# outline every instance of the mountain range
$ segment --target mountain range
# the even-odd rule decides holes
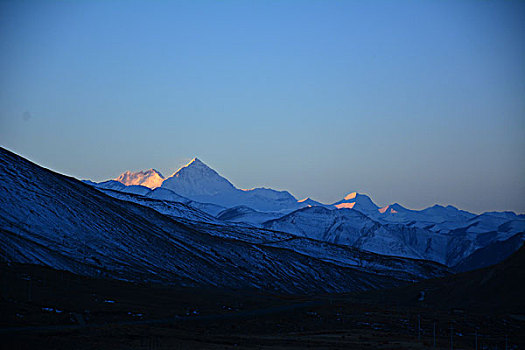
[[[238,189],[229,181],[220,175],[197,158],[193,158],[187,165],[182,167],[171,176],[164,179],[158,171],[151,169],[146,171],[132,172],[127,171],[114,180],[128,186],[134,186],[138,185],[154,189],[159,187],[170,190],[179,195],[190,199],[199,202],[216,204],[226,208],[238,205],[245,205],[260,211],[278,211],[296,209],[306,205],[298,202],[289,192],[263,188],[256,188],[248,190]]]
[[[499,262],[520,248],[524,239],[525,217],[511,212],[474,214],[451,207],[434,206],[420,211],[408,210],[397,203],[380,209],[367,195],[352,192],[336,203],[324,204],[308,199],[299,201],[288,192],[262,188],[241,190],[196,158],[166,179],[156,170],[124,173],[116,179],[97,183],[77,180],[40,167],[4,149],[0,149],[0,250],[3,261],[38,264],[91,276],[192,286],[218,286],[226,288],[253,288],[293,293],[343,292],[392,287],[406,282],[447,275],[454,270],[470,270]]]
[[[244,289],[251,288],[290,293],[314,293],[355,291],[395,286],[406,282],[449,274],[448,269],[442,265],[422,260],[389,257],[361,251],[357,249],[251,226],[226,223],[203,211],[182,202],[161,200],[138,194],[109,189],[98,188],[40,167],[4,149],[0,149],[0,249],[2,262],[38,264],[83,275],[140,282],[153,282],[187,286],[207,286]]]
[[[522,245],[525,231],[525,216],[509,212],[489,212],[478,215],[450,206],[435,205],[422,210],[410,210],[397,203],[379,208],[368,195],[355,192],[349,193],[333,204],[323,204],[309,198],[298,200],[288,192],[264,188],[245,190],[236,188],[232,183],[195,157],[191,162],[160,182],[161,174],[153,170],[134,173],[126,172],[116,179],[93,185],[100,189],[117,191],[170,202],[180,202],[205,212],[215,220],[280,231],[317,240],[354,247],[364,251],[387,255],[429,260],[462,270],[483,267],[501,261]],[[127,196],[128,200],[138,202],[140,198]],[[155,183],[151,186],[136,186],[140,184]]]

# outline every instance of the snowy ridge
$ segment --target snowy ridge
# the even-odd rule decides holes
[[[212,197],[222,194],[226,194],[230,192],[235,191],[235,187],[227,180],[221,176],[214,170],[210,168],[198,159],[194,158],[191,162],[177,171],[162,183],[162,188],[166,188],[171,190],[176,193],[189,198],[197,196],[200,198],[209,196]]]
[[[222,222],[213,216],[206,213],[183,202],[164,200],[153,199],[145,196],[117,191],[101,189],[102,192],[114,198],[138,204],[155,210],[164,215],[177,219],[184,219],[191,220],[214,223],[220,223]]]
[[[202,203],[193,201],[185,197],[181,196],[170,190],[163,188],[156,188],[152,190],[144,186],[135,185],[129,186],[125,186],[118,182],[112,180],[100,183],[85,182],[113,197],[131,201],[142,204],[151,207],[155,200],[162,202],[174,202],[184,204],[214,217],[215,216],[226,209],[224,207],[210,203]],[[124,194],[138,195],[145,198],[140,199],[140,197],[134,196],[128,196]],[[150,201],[146,201],[146,199],[151,199]]]
[[[246,206],[239,206],[226,209],[217,214],[217,218],[221,220],[229,222],[244,223],[259,226],[263,223],[269,220],[275,219],[280,217],[284,214],[273,212],[260,212]]]

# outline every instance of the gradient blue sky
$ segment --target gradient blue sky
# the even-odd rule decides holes
[[[379,206],[396,202],[415,209],[435,204],[452,204],[471,211],[504,210],[525,211],[525,1],[498,1],[66,1],[0,1],[0,144],[46,167],[78,178],[98,180],[114,178],[126,170],[157,169],[167,176],[195,155],[241,188],[263,186],[288,190],[299,198],[308,196],[324,202],[334,202],[353,190],[369,194]]]

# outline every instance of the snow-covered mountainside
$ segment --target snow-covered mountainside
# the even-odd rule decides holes
[[[345,208],[338,210],[332,210],[321,207],[311,207],[298,210],[281,218],[269,221],[263,224],[265,228],[293,233],[301,236],[355,247],[365,250],[383,254],[416,258],[422,258],[447,263],[441,256],[441,252],[446,252],[446,240],[422,229],[413,228],[402,225],[384,225],[368,217],[359,211]],[[422,250],[426,254],[421,254]]]
[[[89,181],[84,181],[84,182],[101,190],[110,196],[136,202],[140,204],[145,204],[147,199],[156,200],[162,202],[172,202],[172,205],[183,204],[199,210],[214,217],[219,213],[225,210],[227,208],[211,203],[200,203],[179,195],[172,191],[167,189],[158,187],[152,190],[146,187],[137,185],[126,186],[113,180],[97,183]],[[140,197],[134,196],[128,196],[125,194],[140,195]],[[154,203],[154,201],[147,201],[147,203]],[[164,205],[161,202],[160,204],[154,206]]]
[[[309,205],[298,200],[286,191],[278,191],[266,188],[257,188],[246,190],[237,188],[225,178],[220,175],[197,158],[193,160],[165,180],[160,173],[153,169],[139,172],[125,172],[116,179],[103,182],[97,184],[90,181],[85,182],[101,188],[144,195],[148,195],[146,188],[158,190],[160,188],[171,191],[177,195],[198,203],[213,204],[223,209],[243,205],[259,211],[269,211],[286,213]],[[127,187],[141,185],[141,187],[127,188]]]
[[[150,170],[134,172],[127,171],[122,174],[115,180],[127,186],[132,185],[139,185],[147,187],[153,189],[161,186],[161,185],[164,180],[164,178],[161,173],[154,169],[148,169]]]
[[[417,217],[420,221],[414,220],[409,222],[393,220],[377,215],[373,218],[353,209],[344,208],[337,210],[332,210],[322,207],[311,207],[298,210],[280,218],[268,221],[261,225],[265,228],[289,232],[306,237],[347,245],[375,253],[432,260],[450,266],[455,266],[474,252],[490,245],[516,236],[516,240],[523,242],[525,225],[525,221],[517,216],[513,219],[505,219],[484,214],[467,219],[470,215],[458,221],[445,221],[450,218],[445,215],[441,217],[418,212],[410,216],[413,220]],[[481,267],[474,264],[469,264],[472,268]],[[454,213],[457,209],[446,208]],[[503,256],[495,262],[500,261],[507,256]],[[440,220],[444,221],[435,223]]]
[[[191,162],[177,171],[163,182],[162,187],[173,191],[178,194],[198,202],[216,204],[227,208],[235,206],[244,205],[260,211],[269,211],[294,210],[302,206],[291,194],[286,191],[277,191],[272,189],[260,188],[256,188],[249,190],[242,190],[237,188],[226,179],[195,157]]]
[[[458,265],[454,266],[454,270],[459,271],[467,271],[489,266],[493,265],[502,261],[520,249],[523,245],[523,235],[517,234],[506,240],[499,241],[495,241],[483,247],[478,249],[473,253],[463,260]]]
[[[150,198],[149,196],[145,196],[117,191],[111,190],[101,189],[102,192],[114,198],[138,204],[155,210],[169,217],[180,220],[182,219],[191,220],[214,223],[222,223],[220,220],[209,214],[183,202],[177,201],[162,200]]]
[[[230,208],[226,209],[217,214],[217,218],[224,221],[229,222],[245,223],[252,224],[258,226],[267,221],[281,217],[284,214],[277,212],[263,212],[257,211],[249,207],[245,206],[237,206]]]
[[[223,194],[228,194],[237,190],[228,180],[221,176],[215,171],[195,157],[191,162],[177,171],[171,176],[166,179],[162,185],[163,188],[169,189],[176,193],[189,198],[193,196],[198,198],[207,197],[214,197]]]
[[[0,149],[0,256],[2,261],[39,264],[80,274],[138,281],[154,281],[184,285],[201,285],[231,288],[258,288],[292,293],[337,292],[394,286],[404,281],[443,275],[447,273],[442,265],[420,260],[386,257],[350,248],[294,236],[290,234],[217,222],[201,222],[202,217],[169,215],[161,214],[165,210],[174,213],[172,204],[164,201],[165,208],[156,204],[164,202],[151,198],[155,205],[146,204],[145,196],[133,194],[118,194],[123,200],[109,196],[100,189],[40,167],[4,149]],[[194,214],[203,214],[180,205],[175,209]]]

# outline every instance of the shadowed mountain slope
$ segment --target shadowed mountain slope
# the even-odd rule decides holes
[[[440,278],[422,281],[411,286],[401,287],[390,290],[376,291],[362,294],[365,299],[376,300],[387,303],[426,306],[437,308],[449,309],[453,308],[468,309],[475,312],[508,313],[525,315],[525,301],[523,297],[525,293],[525,246],[522,246],[518,251],[499,264],[476,270]],[[419,300],[422,294],[424,292],[424,300]]]
[[[175,220],[148,207],[110,197],[89,185],[38,166],[4,149],[0,149],[0,252],[3,260],[44,265],[80,274],[138,281],[154,281],[194,286],[202,285],[232,288],[258,288],[293,293],[304,293],[346,291],[395,286],[407,280],[443,275],[447,272],[441,265],[415,260],[383,257],[350,249],[346,250],[347,258],[343,264],[322,258],[327,252],[317,241],[304,241],[311,255],[275,243],[295,236],[264,230]]]

